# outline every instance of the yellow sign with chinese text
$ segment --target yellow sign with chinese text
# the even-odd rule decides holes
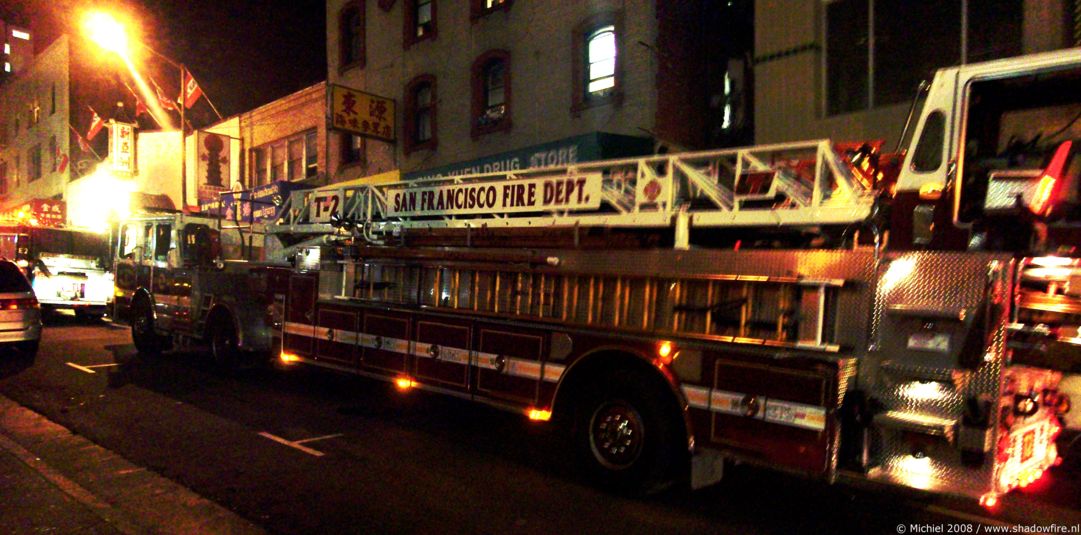
[[[395,141],[395,100],[336,85],[328,85],[329,121],[332,129],[348,132],[362,136],[391,142]]]

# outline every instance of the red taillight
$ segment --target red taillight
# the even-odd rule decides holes
[[[1049,204],[1057,190],[1058,178],[1062,177],[1072,145],[1072,141],[1067,141],[1060,144],[1038,185],[1032,200],[1031,206],[1033,213],[1044,216],[1050,206]]]
[[[0,299],[0,309],[5,310],[14,310],[39,308],[38,300],[34,297],[27,298]]]

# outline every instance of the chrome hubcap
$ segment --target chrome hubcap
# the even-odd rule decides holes
[[[634,408],[623,402],[607,402],[594,412],[590,425],[590,445],[596,459],[604,466],[611,469],[623,469],[633,464],[640,455],[644,439],[642,418]]]

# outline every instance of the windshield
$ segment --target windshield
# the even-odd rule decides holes
[[[11,261],[2,261],[0,264],[0,293],[23,292],[27,292],[31,291],[30,284],[20,270]]]
[[[107,241],[103,236],[90,232],[45,228],[36,228],[30,230],[32,247],[35,255],[48,254],[63,254],[77,256],[91,257],[105,259],[109,253]]]

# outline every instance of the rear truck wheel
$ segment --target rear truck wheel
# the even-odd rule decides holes
[[[209,333],[209,343],[212,356],[216,366],[221,370],[229,372],[234,371],[238,368],[241,361],[241,356],[234,322],[228,314],[220,314],[211,319]]]
[[[573,444],[580,464],[596,483],[608,489],[633,495],[646,495],[664,490],[674,482],[681,453],[681,441],[678,422],[673,422],[661,393],[653,385],[653,381],[641,373],[618,373],[602,379],[601,384],[582,395],[574,413]]]
[[[166,343],[163,337],[154,332],[154,321],[153,312],[148,301],[140,300],[131,309],[131,325],[133,342],[140,355],[152,357],[157,356],[164,350]]]

